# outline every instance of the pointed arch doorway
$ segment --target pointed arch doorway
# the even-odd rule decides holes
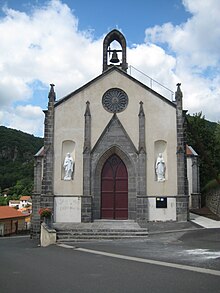
[[[122,219],[128,219],[128,174],[127,169],[123,161],[115,154],[107,159],[102,169],[101,176],[101,219],[113,219],[117,220]]]

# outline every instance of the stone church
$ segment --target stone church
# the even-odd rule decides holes
[[[178,83],[174,101],[169,100],[127,73],[126,40],[122,33],[117,30],[113,30],[105,36],[103,43],[103,70],[101,74],[75,91],[56,101],[53,83],[51,86],[48,98],[48,109],[44,111],[45,118],[44,146],[35,156],[35,180],[33,198],[33,207],[32,230],[33,235],[38,235],[40,228],[40,218],[38,211],[40,207],[48,207],[52,209],[54,223],[92,222],[99,219],[112,220],[133,220],[141,224],[150,221],[188,221],[189,204],[184,123],[185,112],[182,108],[182,92]],[[112,43],[118,43],[117,49],[110,48]]]

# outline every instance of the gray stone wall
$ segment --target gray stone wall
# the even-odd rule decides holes
[[[86,196],[90,196],[91,194],[91,175],[90,173],[91,167],[91,123],[90,104],[88,100],[86,103],[86,110],[84,115],[85,119],[84,134],[84,140],[83,159],[83,195]]]
[[[220,217],[220,186],[215,189],[210,190],[210,191],[205,194],[206,200],[206,205],[212,212]]]
[[[31,234],[33,238],[39,238],[40,234],[40,216],[38,212],[40,208],[44,207],[48,207],[53,211],[54,206],[53,183],[53,169],[54,163],[53,159],[54,155],[53,149],[54,131],[54,107],[55,97],[54,86],[52,83],[48,97],[48,109],[45,113],[45,118],[44,125],[45,123],[44,134],[44,143],[43,166],[43,179],[42,176],[42,156],[36,156],[35,160],[34,177],[34,191],[32,197],[32,217]],[[42,182],[40,181],[42,177]]]
[[[32,209],[31,228],[30,230],[31,238],[39,238],[40,234],[40,216],[38,212],[40,208],[41,199],[42,181],[42,171],[43,157],[41,153],[39,156],[37,155],[33,158],[35,159],[34,166],[34,189],[32,195]]]
[[[189,196],[177,196],[176,201],[176,208],[177,220],[178,222],[187,221],[189,220]]]
[[[192,192],[190,196],[191,196],[191,208],[193,209],[197,209],[201,208],[201,199],[200,186],[200,182],[199,169],[198,156],[194,156],[193,158],[192,156]]]
[[[81,221],[84,222],[92,222],[92,196],[85,196],[85,195],[81,197]]]
[[[177,84],[177,90],[175,94],[176,104],[176,110],[177,132],[177,190],[176,207],[176,211],[177,221],[187,221],[189,218],[189,198],[188,194],[187,173],[186,148],[186,140],[184,122],[184,112],[182,109],[182,93],[180,87],[181,84]]]
[[[32,212],[31,225],[30,234],[31,238],[35,239],[39,239],[40,235],[40,216],[38,212],[40,208],[41,198],[41,194],[33,193],[32,196]]]
[[[201,208],[201,194],[199,193],[191,193],[191,208],[193,209],[197,209]]]
[[[140,224],[144,222],[145,224],[148,220],[148,197],[144,196],[137,196],[137,222],[141,223]]]
[[[41,207],[47,207],[53,210],[54,206],[53,185],[53,177],[54,155],[54,150],[53,146],[54,140],[54,107],[55,97],[54,86],[52,83],[48,98],[49,100],[48,105],[48,109],[45,113],[45,118],[44,141],[44,160],[43,175],[42,186]]]

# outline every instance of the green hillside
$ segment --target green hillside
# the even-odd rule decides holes
[[[43,143],[43,139],[34,136],[14,129],[7,128],[3,126],[0,126],[0,193],[4,193],[2,192],[6,190],[9,195],[26,195],[30,193],[33,188],[33,170],[34,162],[33,157],[36,152],[42,147]]]

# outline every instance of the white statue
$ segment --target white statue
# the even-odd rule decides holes
[[[155,168],[157,176],[157,180],[158,182],[162,182],[165,181],[165,173],[166,169],[165,162],[163,158],[162,153],[159,153],[158,157],[156,161],[156,165]]]
[[[64,178],[64,180],[70,180],[72,179],[72,175],[74,168],[74,163],[73,159],[70,154],[71,153],[67,153],[65,158],[63,166],[64,168],[65,173]]]

